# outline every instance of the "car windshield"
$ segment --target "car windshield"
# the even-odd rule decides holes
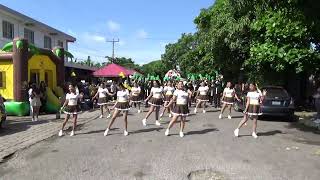
[[[289,96],[286,90],[282,88],[266,88],[262,89],[267,91],[266,96],[268,98],[276,98],[274,97],[283,98],[288,98]]]

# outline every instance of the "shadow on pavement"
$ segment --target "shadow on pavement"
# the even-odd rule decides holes
[[[245,117],[242,115],[243,116],[238,115],[240,116],[232,116],[232,119],[237,119]]]
[[[256,135],[261,136],[272,136],[278,134],[286,134],[279,130],[272,130],[274,131],[262,132],[258,132],[258,134]]]
[[[220,110],[208,110],[205,112],[220,112]]]
[[[143,129],[135,131],[130,132],[133,134],[136,134],[148,132],[156,131],[160,132],[159,131],[165,128],[150,128],[148,129]]]
[[[185,134],[189,135],[202,134],[204,134],[215,131],[220,131],[216,128],[207,128],[209,129],[205,129],[197,131],[190,131]]]
[[[171,117],[170,119],[166,121],[162,120],[161,123],[162,124],[169,124],[171,120]],[[175,123],[180,123],[180,120],[178,120],[174,123],[177,124]],[[185,120],[186,123],[190,121],[191,120]]]
[[[297,118],[293,117],[292,118],[286,117],[269,116],[264,116],[262,115],[261,117],[260,115],[258,120],[263,121],[279,122],[292,122],[292,123],[297,121]]]
[[[78,135],[83,134],[92,134],[101,133],[105,132],[105,129],[101,130],[99,130],[91,131],[83,133],[78,133]],[[110,131],[119,130],[119,128],[111,128]]]
[[[315,129],[317,128],[308,127],[304,125],[297,122],[293,122],[285,126],[286,128],[291,129],[296,129],[300,131],[306,132],[310,132],[316,134],[320,134],[320,130]]]
[[[2,129],[0,129],[0,136],[2,137],[8,135],[9,135],[20,132],[28,130],[28,129],[34,125],[44,124],[47,123],[51,122],[51,120],[41,120],[41,119],[37,121],[31,121],[29,117],[28,119],[14,120],[7,120],[4,128]]]

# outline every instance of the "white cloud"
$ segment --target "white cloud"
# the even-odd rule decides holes
[[[107,22],[107,25],[110,32],[115,32],[120,30],[120,24],[114,21],[110,20]]]
[[[143,29],[141,29],[137,31],[137,37],[141,39],[144,39],[148,37],[148,33]]]
[[[86,32],[87,33],[84,33],[81,37],[85,42],[83,43],[93,42],[102,43],[106,42],[106,38],[100,35]]]
[[[106,41],[105,37],[97,35],[92,35],[92,40],[96,41],[97,42],[105,42]]]

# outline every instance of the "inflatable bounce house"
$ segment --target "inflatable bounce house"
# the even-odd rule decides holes
[[[64,56],[73,56],[69,53],[64,51],[64,49],[60,47],[56,47],[52,50],[46,49],[38,49],[33,45],[28,43],[27,40],[20,38],[16,38],[11,42],[6,44],[0,53],[0,94],[7,100],[5,103],[7,115],[24,116],[29,114],[30,110],[28,98],[28,82],[36,82],[38,83],[42,81],[46,82],[47,86],[47,102],[45,106],[46,113],[56,113],[60,108],[60,102],[58,97],[63,97],[63,91],[61,87],[63,87],[65,81],[64,66]]]

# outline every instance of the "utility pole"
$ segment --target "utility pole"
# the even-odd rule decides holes
[[[114,46],[116,42],[119,42],[119,37],[118,40],[114,40],[114,37],[113,40],[107,40],[107,42],[111,42],[112,44],[112,63],[113,63],[115,56],[114,50]]]

